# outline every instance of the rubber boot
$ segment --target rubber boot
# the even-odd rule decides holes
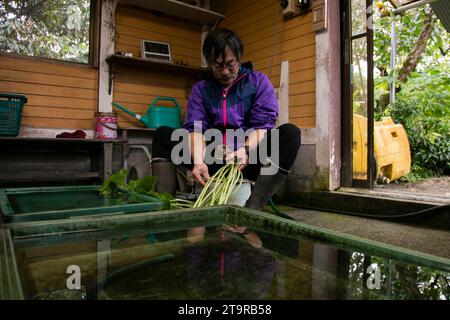
[[[245,207],[248,208],[258,210],[262,210],[268,201],[271,196],[275,194],[286,179],[287,175],[280,172],[274,175],[260,175],[258,176],[254,187],[249,198],[246,203]]]
[[[153,158],[152,161],[152,175],[157,177],[156,190],[158,192],[167,192],[173,195],[175,195],[177,185],[176,168],[174,164],[168,159],[162,158]]]

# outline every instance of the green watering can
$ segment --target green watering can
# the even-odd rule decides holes
[[[180,112],[180,107],[176,99],[171,97],[165,97],[157,96],[147,110],[145,114],[142,116],[131,111],[112,101],[112,105],[118,108],[139,120],[148,128],[153,128],[155,129],[161,126],[167,126],[176,129],[181,127]],[[161,106],[154,106],[159,101],[169,101],[174,103],[175,107]]]

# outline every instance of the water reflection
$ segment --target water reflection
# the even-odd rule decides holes
[[[350,290],[349,298],[356,299],[360,299],[366,296],[371,299],[377,298],[380,296],[391,299],[405,299],[450,300],[450,275],[449,273],[421,266],[417,266],[409,264],[378,257],[371,257],[358,252],[353,252],[350,258],[349,278],[353,290]],[[368,265],[372,266],[372,270],[378,270],[380,279],[369,279],[365,276]],[[379,285],[373,290],[369,290],[370,283],[374,284],[375,280],[379,281]],[[366,284],[369,280],[369,286]]]
[[[153,232],[141,231],[129,236],[116,236],[92,238],[88,241],[68,241],[61,237],[55,242],[45,241],[31,245],[16,243],[16,254],[21,271],[21,279],[27,298],[36,299],[450,299],[450,275],[446,272],[371,255],[361,252],[343,250],[329,245],[308,240],[291,238],[236,225],[225,224],[205,227],[200,226],[182,230]],[[67,265],[80,266],[82,287],[79,291],[67,289]]]
[[[262,247],[262,241],[257,233],[244,227],[224,224],[216,235],[207,237],[205,228],[193,228],[188,230],[188,241],[192,244],[184,247],[186,257],[188,287],[192,298],[197,299],[261,299],[267,296],[276,271],[276,258],[270,251]]]

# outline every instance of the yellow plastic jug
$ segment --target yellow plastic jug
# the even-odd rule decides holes
[[[374,148],[376,167],[376,175],[378,182],[387,183],[398,179],[410,171],[411,165],[411,158],[409,141],[404,128],[401,124],[395,124],[391,118],[387,117],[381,121],[375,122],[374,129]],[[367,179],[367,118],[361,115],[353,114],[353,179]]]

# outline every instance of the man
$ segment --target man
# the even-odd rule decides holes
[[[243,146],[231,142],[233,150],[226,159],[235,158],[245,177],[256,182],[245,207],[261,210],[268,200],[279,188],[285,179],[295,160],[301,143],[300,130],[292,124],[285,124],[277,128],[279,135],[279,143],[271,146],[271,138],[278,114],[278,106],[276,94],[267,76],[257,71],[253,71],[251,63],[241,63],[243,45],[238,35],[227,29],[220,29],[208,34],[204,42],[202,50],[209,67],[203,79],[193,86],[187,107],[186,116],[183,127],[189,131],[189,149],[194,165],[190,166],[194,179],[203,186],[213,173],[218,169],[217,165],[209,165],[204,162],[206,145],[204,135],[206,130],[216,128],[223,132],[227,129],[252,129]],[[152,165],[153,175],[158,176],[157,191],[174,193],[176,186],[175,166],[170,162],[171,151],[176,143],[170,140],[173,129],[166,127],[160,127],[154,136],[152,152]],[[255,151],[257,155],[264,138],[270,152],[279,150],[279,163],[273,163],[278,168],[277,173],[270,175],[260,174],[263,160],[258,158],[257,163],[249,164],[250,155]],[[201,132],[195,128],[194,122],[201,123]],[[227,144],[225,135],[224,144]]]

